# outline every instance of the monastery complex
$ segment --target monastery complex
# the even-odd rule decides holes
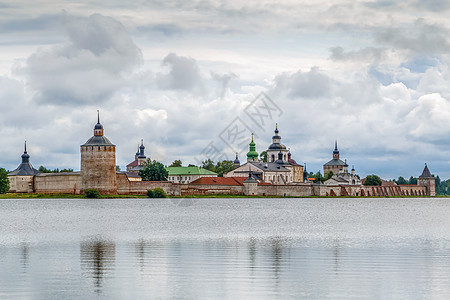
[[[252,136],[245,162],[241,164],[236,153],[234,169],[218,178],[216,173],[197,167],[168,167],[169,176],[168,181],[143,181],[138,174],[147,159],[144,153],[145,147],[142,140],[133,162],[127,165],[127,171],[116,171],[116,147],[104,134],[104,129],[99,117],[94,129],[94,135],[80,146],[81,159],[80,164],[80,172],[52,173],[41,173],[30,164],[30,157],[25,146],[22,161],[18,168],[8,174],[10,181],[10,192],[23,193],[60,193],[83,194],[86,189],[95,188],[102,194],[145,194],[148,189],[161,188],[169,195],[177,196],[201,194],[199,195],[219,194],[274,196],[370,196],[435,196],[435,181],[426,165],[416,185],[396,185],[395,183],[383,181],[382,186],[365,186],[357,175],[354,168],[349,172],[347,162],[340,159],[337,141],[332,154],[332,159],[323,165],[323,175],[332,172],[332,176],[323,183],[314,183],[309,180],[306,167],[297,163],[292,157],[291,150],[281,143],[281,136],[277,125],[272,138],[272,142],[265,151],[267,159],[261,160],[256,150],[256,146]]]

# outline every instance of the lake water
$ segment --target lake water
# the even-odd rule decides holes
[[[267,299],[450,299],[450,199],[429,198],[401,199],[256,199],[239,198],[235,199],[172,199],[152,200],[148,199],[106,200],[0,200],[0,299]]]

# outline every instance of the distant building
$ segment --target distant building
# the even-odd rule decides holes
[[[324,182],[324,184],[329,185],[361,185],[362,183],[361,179],[356,175],[354,167],[353,167],[351,171],[351,173],[345,171],[338,174],[334,174],[331,178]]]
[[[30,156],[27,152],[26,142],[25,141],[24,152],[21,157],[22,161],[20,165],[13,171],[8,174],[10,182],[10,192],[25,193],[29,193],[34,192],[34,188],[33,181],[34,176],[40,174],[40,172],[34,168],[31,164],[29,160]]]
[[[138,150],[136,154],[135,155],[135,160],[127,165],[126,167],[126,171],[129,172],[139,173],[139,172],[143,167],[144,163],[147,161],[147,157],[145,155],[144,150],[145,152],[145,147],[143,144],[143,140],[141,140],[141,144],[142,145],[138,146]]]
[[[291,153],[281,142],[281,137],[277,125],[276,126],[275,133],[272,139],[272,143],[266,151],[267,153],[267,162],[264,162],[258,158],[258,154],[256,151],[256,145],[253,139],[253,134],[249,147],[249,151],[247,154],[247,163],[244,164],[225,174],[224,177],[248,177],[250,172],[252,173],[252,177],[259,182],[263,182],[275,184],[287,184],[295,182],[299,183],[303,181],[303,176],[304,166],[297,164],[295,160],[291,158]]]
[[[187,184],[200,178],[207,177],[217,177],[217,173],[208,170],[200,167],[195,166],[193,167],[167,167],[166,169],[168,172],[168,181],[175,183]]]
[[[344,173],[348,173],[348,164],[340,159],[340,156],[337,144],[337,140],[335,143],[335,148],[333,152],[333,159],[323,165],[323,173],[324,177],[329,171],[332,171],[334,175],[335,174]]]

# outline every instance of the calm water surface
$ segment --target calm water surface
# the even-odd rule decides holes
[[[0,299],[272,299],[450,299],[450,199],[243,199],[208,199],[190,200],[174,199],[152,200],[0,200]]]

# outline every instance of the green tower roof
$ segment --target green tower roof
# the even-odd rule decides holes
[[[247,158],[250,159],[256,159],[258,158],[258,154],[255,150],[256,145],[253,140],[253,133],[252,136],[252,140],[250,144],[249,145],[250,150],[247,154]]]

